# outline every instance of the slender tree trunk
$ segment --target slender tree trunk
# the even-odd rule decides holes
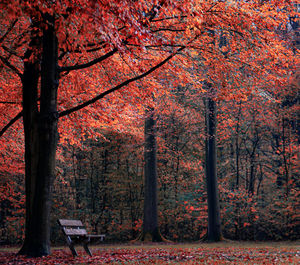
[[[255,157],[256,153],[254,151],[253,155],[250,156],[250,169],[249,184],[248,191],[249,195],[253,196],[254,194],[255,183],[256,177],[256,161]]]
[[[235,146],[235,152],[236,176],[236,181],[234,189],[237,190],[239,189],[240,181],[240,147],[239,143],[240,135],[240,129],[241,109],[241,100],[239,103],[239,109],[237,119],[236,129]],[[235,206],[235,237],[236,239],[240,239],[240,229],[241,225],[240,210],[240,202],[241,201],[237,200]]]
[[[290,139],[288,131],[288,121],[287,119],[283,117],[282,120],[282,148],[283,164],[284,174],[282,178],[284,180],[286,188],[285,191],[287,197],[288,197],[289,191],[289,183],[288,183],[290,178],[289,177],[290,172],[289,167],[289,155],[287,151],[287,146],[290,145]]]
[[[156,122],[154,116],[154,110],[151,108],[149,108],[146,113],[145,124],[145,137],[144,158],[145,162],[144,171],[145,176],[144,193],[144,209],[143,226],[143,230],[140,239],[143,241],[151,241],[158,242],[163,240],[163,239],[159,231],[158,222],[157,190],[157,176],[156,137]]]
[[[241,107],[241,100],[239,103],[239,110],[237,119],[236,132],[236,137],[235,141],[236,153],[236,187],[234,188],[239,189],[239,185],[240,171],[240,152],[239,141],[240,129],[240,125]]]
[[[58,136],[57,127],[58,114],[57,111],[57,90],[58,86],[57,55],[57,41],[54,26],[54,19],[50,16],[47,21],[47,29],[43,29],[43,41],[41,73],[41,83],[40,112],[37,119],[30,119],[26,113],[26,122],[24,123],[25,135],[25,148],[30,149],[25,152],[26,166],[26,211],[26,224],[25,241],[19,253],[31,256],[44,256],[50,254],[50,220],[51,198],[51,193],[55,172],[55,159]],[[24,108],[29,108],[27,104],[36,97],[34,90],[31,99],[24,103]],[[35,106],[33,111],[27,109],[25,112],[31,113],[36,113]],[[24,98],[27,98],[26,92],[24,86]],[[35,88],[28,88],[29,92]]]
[[[255,138],[251,141],[252,143],[252,148],[251,152],[247,150],[248,154],[249,154],[250,164],[250,172],[248,186],[248,194],[252,196],[254,195],[255,186],[256,178],[257,164],[256,157],[258,154],[257,148],[258,150],[259,148],[259,138],[258,133],[255,133]]]
[[[219,197],[217,180],[216,159],[216,104],[213,98],[211,85],[209,83],[208,87],[211,91],[207,95],[205,99],[205,106],[206,114],[205,112],[206,132],[206,150],[205,148],[206,154],[205,167],[207,188],[208,204],[208,226],[207,241],[220,241],[222,237],[221,232],[220,208],[219,203]]]

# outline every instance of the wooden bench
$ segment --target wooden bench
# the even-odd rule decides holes
[[[78,254],[74,247],[74,245],[81,242],[86,252],[91,256],[92,256],[92,254],[88,247],[88,245],[90,242],[91,238],[97,239],[97,238],[103,241],[105,236],[104,234],[98,235],[88,235],[86,230],[84,226],[80,220],[76,220],[58,219],[58,223],[60,226],[65,236],[65,238],[70,249],[73,255],[74,256],[78,256]]]

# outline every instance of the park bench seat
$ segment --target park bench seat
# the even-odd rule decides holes
[[[105,236],[104,234],[98,235],[88,235],[86,230],[84,226],[81,221],[81,220],[58,219],[58,223],[61,228],[64,235],[67,243],[73,255],[74,256],[78,256],[78,254],[74,246],[75,244],[80,243],[82,244],[86,252],[91,256],[92,256],[92,254],[88,247],[88,243],[89,244],[91,239],[98,239],[102,241],[103,241]]]

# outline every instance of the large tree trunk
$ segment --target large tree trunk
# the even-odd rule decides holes
[[[26,193],[26,220],[25,241],[19,253],[31,256],[42,256],[50,254],[50,220],[51,198],[51,191],[55,174],[55,157],[58,137],[57,126],[58,115],[57,110],[57,90],[58,86],[57,51],[57,41],[54,28],[54,19],[50,16],[47,21],[47,29],[43,30],[41,77],[40,111],[38,114],[37,103],[37,95],[36,86],[38,77],[32,65],[27,65],[29,68],[24,76],[23,85],[23,97],[24,101],[23,105],[24,117],[25,143],[25,159],[26,165],[25,171]],[[30,81],[30,75],[31,71],[34,78]]]
[[[33,61],[29,61],[33,51],[40,49],[39,44],[37,39],[33,39],[30,45],[30,47],[25,54],[24,71],[22,80],[23,92],[23,119],[25,143],[25,182],[26,204],[25,238],[25,241],[23,246],[19,253],[21,254],[25,254],[27,247],[27,242],[33,232],[30,217],[34,208],[33,205],[33,201],[35,190],[35,186],[37,174],[38,156],[38,116],[39,116],[37,100],[38,100],[38,85],[40,61],[38,57]]]
[[[145,137],[144,158],[145,162],[144,171],[145,177],[144,194],[144,206],[143,229],[140,238],[143,241],[149,241],[158,242],[164,240],[159,231],[158,222],[157,190],[157,159],[156,154],[157,150],[156,145],[156,122],[154,116],[154,110],[150,108],[146,111],[145,126]]]
[[[217,180],[216,159],[217,161],[216,154],[216,104],[213,96],[210,91],[207,95],[205,99],[205,111],[206,133],[206,147],[205,151],[206,155],[205,165],[206,179],[207,185],[208,207],[208,226],[207,241],[220,241],[222,237],[221,232],[220,208],[219,203],[219,197]],[[211,91],[211,85],[209,85]]]

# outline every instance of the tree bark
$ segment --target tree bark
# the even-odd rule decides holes
[[[145,137],[144,158],[145,162],[144,171],[145,176],[144,193],[144,209],[143,226],[143,230],[140,239],[143,241],[148,241],[159,242],[164,240],[159,231],[158,222],[157,190],[157,159],[156,154],[157,150],[156,145],[156,122],[154,116],[154,109],[150,108],[146,111],[145,126]]]
[[[23,99],[23,120],[25,144],[25,183],[26,205],[25,237],[25,240],[23,246],[19,252],[19,254],[26,254],[29,244],[28,240],[34,232],[34,228],[31,223],[32,212],[34,208],[33,203],[33,199],[35,195],[35,186],[37,174],[38,156],[38,119],[39,115],[37,102],[38,98],[38,87],[39,71],[40,61],[38,57],[33,61],[29,61],[33,51],[38,49],[40,44],[37,39],[33,39],[30,44],[30,48],[26,51],[25,55],[24,70],[22,79]]]
[[[26,224],[25,241],[19,253],[34,257],[43,256],[50,254],[50,224],[51,192],[52,186],[55,175],[55,157],[58,138],[57,123],[58,118],[57,107],[58,70],[57,63],[57,41],[54,26],[54,18],[49,16],[46,18],[47,26],[43,30],[41,77],[40,111],[38,114],[37,105],[37,96],[35,84],[30,81],[30,76],[24,76],[23,86],[23,94],[24,102],[23,106],[26,117],[24,115],[25,145],[25,155],[26,167],[25,171],[26,193]],[[34,82],[38,81],[34,72]],[[28,90],[31,96],[26,95]],[[33,103],[32,107],[29,103]]]
[[[216,153],[216,104],[212,94],[212,89],[210,83],[208,86],[209,90],[205,99],[205,111],[206,133],[205,154],[206,152],[205,168],[206,178],[208,202],[208,227],[207,240],[217,242],[215,241],[220,241],[222,237],[221,232],[221,225],[220,214],[219,197],[217,180],[217,176],[216,161],[217,160]]]

